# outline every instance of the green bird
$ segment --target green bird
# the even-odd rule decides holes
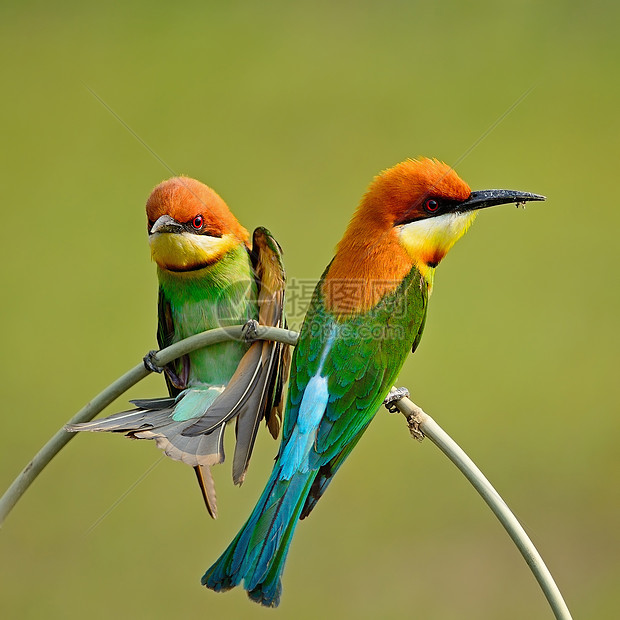
[[[188,177],[175,177],[155,186],[146,204],[151,255],[156,264],[159,282],[158,323],[157,340],[161,348],[206,330],[240,324],[283,327],[285,274],[279,246],[266,228],[255,229],[250,248],[248,232],[239,223],[220,196],[206,185]],[[171,458],[194,467],[206,506],[212,517],[217,515],[216,497],[210,466],[224,461],[223,439],[227,422],[236,419],[236,443],[233,464],[233,479],[236,484],[243,483],[260,421],[264,418],[273,437],[277,438],[282,416],[282,388],[287,375],[289,356],[287,346],[269,341],[247,342],[243,340],[223,342],[188,354],[161,369],[153,367],[151,355],[144,359],[150,369],[164,372],[170,398],[131,401],[138,408],[89,422],[66,427],[71,431],[108,431],[125,433],[132,438],[153,440]],[[196,437],[184,436],[183,430],[198,420],[204,425],[205,433]]]
[[[216,591],[225,591],[242,583],[251,599],[266,606],[277,606],[281,591],[281,576],[297,521],[308,516],[388,395],[409,352],[414,351],[420,342],[436,267],[456,241],[467,231],[479,209],[505,203],[544,200],[540,195],[506,190],[471,191],[450,167],[434,159],[407,160],[380,174],[370,186],[339,245],[335,256],[315,289],[293,356],[281,444],[270,479],[253,512],[228,548],[202,578],[202,584]],[[202,430],[201,421],[184,431],[191,436]]]

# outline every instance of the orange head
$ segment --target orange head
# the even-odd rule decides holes
[[[435,268],[459,238],[463,236],[475,218],[477,210],[498,204],[545,199],[535,194],[505,190],[490,190],[473,192],[451,167],[435,159],[422,158],[417,160],[406,160],[383,172],[374,179],[353,217],[345,234],[338,246],[336,255],[328,272],[324,286],[328,308],[338,312],[357,312],[369,310],[387,293],[394,290],[415,264],[431,288]],[[351,291],[351,279],[359,282],[359,296],[346,300],[347,305],[331,290],[338,290],[337,282],[345,282]]]
[[[152,257],[162,269],[177,272],[194,271],[213,264],[231,249],[241,244],[249,245],[249,236],[247,230],[240,225],[220,196],[210,188],[197,180],[186,177],[175,177],[161,183],[154,188],[146,203],[146,209]]]

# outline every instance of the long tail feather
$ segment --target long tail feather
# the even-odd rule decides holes
[[[276,466],[266,487],[250,517],[228,548],[202,578],[202,584],[215,591],[225,591],[243,583],[251,599],[265,606],[274,607],[278,605],[281,591],[281,577],[290,543],[303,506],[316,472],[295,473],[290,480],[281,479],[281,469]]]

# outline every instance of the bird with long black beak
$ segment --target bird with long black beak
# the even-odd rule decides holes
[[[242,583],[250,598],[266,606],[276,606],[280,600],[282,572],[298,519],[308,516],[386,398],[409,352],[415,351],[421,337],[436,268],[449,250],[467,231],[479,210],[496,205],[544,200],[543,196],[526,192],[503,190],[472,191],[447,164],[427,158],[404,161],[377,176],[364,196],[316,289],[293,355],[281,445],[272,473],[252,514],[224,553],[202,578],[204,586],[222,592]]]

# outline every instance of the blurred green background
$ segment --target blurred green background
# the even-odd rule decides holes
[[[616,618],[620,601],[620,499],[618,441],[618,198],[620,11],[615,2],[416,2],[162,2],[56,3],[7,1],[0,6],[2,231],[0,254],[3,276],[0,489],[4,490],[39,447],[86,402],[155,346],[156,279],[146,240],[144,204],[152,187],[173,172],[193,175],[216,188],[247,228],[266,224],[283,244],[289,277],[312,280],[320,275],[368,183],[377,172],[409,156],[432,155],[451,163],[474,189],[501,187],[544,193],[549,201],[519,211],[509,207],[487,211],[439,268],[425,336],[398,382],[472,455],[522,521],[548,564],[576,618]],[[311,518],[299,526],[285,572],[283,600],[278,610],[265,610],[248,601],[241,589],[220,596],[200,587],[199,580],[249,514],[270,469],[277,445],[262,434],[244,487],[232,487],[228,462],[217,471],[220,519],[209,521],[189,468],[165,459],[118,501],[161,456],[153,444],[106,435],[77,436],[49,466],[17,506],[0,533],[0,615],[4,618],[356,618],[492,619],[551,618],[551,613],[525,563],[480,498],[430,442],[413,443],[401,418],[381,411]],[[118,411],[129,398],[165,395],[161,377],[150,377],[107,411]]]

